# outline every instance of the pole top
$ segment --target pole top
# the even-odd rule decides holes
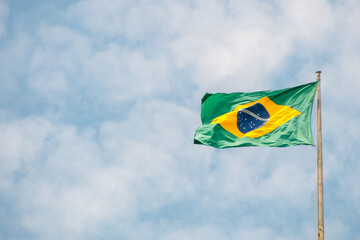
[[[317,80],[320,80],[320,77],[321,71],[317,71],[314,73],[317,73]]]

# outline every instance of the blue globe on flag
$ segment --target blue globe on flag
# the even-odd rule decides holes
[[[270,116],[268,112],[264,106],[260,103],[258,103],[246,108],[240,109],[237,114],[237,126],[240,132],[245,134],[246,133],[259,128],[266,124],[266,123],[270,118]]]

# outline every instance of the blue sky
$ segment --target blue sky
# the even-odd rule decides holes
[[[192,144],[195,129],[200,125],[200,99],[205,92],[228,92],[279,89],[314,81],[316,77],[315,71],[322,70],[325,231],[325,239],[360,239],[360,195],[359,128],[360,48],[360,2],[355,0],[344,1],[307,0],[301,1],[221,0],[169,0],[165,1],[129,0],[46,1],[0,0],[0,239],[84,239],[235,240],[239,239],[256,240],[314,239],[314,148],[307,146],[284,148],[239,148],[220,150]]]

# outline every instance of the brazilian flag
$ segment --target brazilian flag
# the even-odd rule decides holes
[[[311,118],[312,108],[318,82],[313,82],[300,86],[279,90],[252,92],[247,93],[243,92],[231,93],[207,93],[202,97],[201,112],[201,116],[202,126],[197,129],[194,138],[194,144],[202,144],[218,148],[240,147],[247,146],[259,146],[282,147],[297,145],[313,145],[313,139],[311,129]]]

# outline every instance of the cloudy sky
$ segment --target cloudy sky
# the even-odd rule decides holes
[[[55,240],[59,239],[190,240],[287,240],[314,239],[314,148],[310,146],[283,148],[237,148],[221,150],[193,144],[194,131],[200,124],[200,100],[205,92],[228,92],[279,89],[307,83],[316,80],[315,71],[322,70],[325,231],[325,239],[360,239],[360,152],[359,101],[360,78],[360,2],[356,0],[307,0],[299,1],[277,0],[78,0],[0,0],[0,239]]]

